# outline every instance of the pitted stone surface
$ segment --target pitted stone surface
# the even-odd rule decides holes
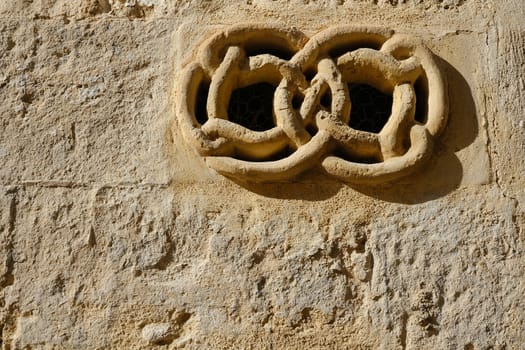
[[[525,9],[522,0],[408,0],[404,1],[370,0],[180,0],[56,0],[0,1],[0,274],[0,350],[80,349],[139,350],[170,349],[521,349],[525,343],[523,294],[525,211],[525,124],[523,75],[525,39]],[[448,82],[449,118],[425,165],[391,184],[347,184],[314,169],[285,182],[249,183],[228,179],[210,169],[182,134],[176,115],[178,97],[173,94],[184,68],[198,60],[201,41],[242,22],[279,24],[299,47],[326,28],[354,23],[395,29],[395,35],[418,36],[435,54],[436,62]],[[288,62],[295,53],[280,47],[247,47],[249,55],[270,54]],[[199,123],[207,121],[206,101],[211,81],[202,83],[203,108],[196,113]],[[369,164],[379,160],[335,151],[342,159]],[[290,106],[299,113],[307,97],[299,89]],[[426,106],[416,103],[415,121],[424,124]],[[334,97],[324,94],[319,104],[329,112]],[[311,123],[305,130],[312,137],[321,132]],[[308,84],[318,72],[314,69],[303,73]],[[426,93],[424,84],[416,80],[413,91]],[[272,157],[286,157],[297,150],[288,149]],[[252,159],[254,155],[236,154],[237,158]]]

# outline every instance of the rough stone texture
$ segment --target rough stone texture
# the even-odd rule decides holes
[[[525,342],[525,238],[525,76],[525,6],[521,0],[378,0],[203,1],[133,0],[12,0],[0,2],[0,267],[0,347],[4,350],[35,349],[359,349],[522,349]],[[429,164],[417,174],[390,185],[352,187],[310,171],[291,183],[255,185],[238,184],[212,172],[183,140],[177,128],[172,91],[181,66],[193,57],[195,46],[216,27],[240,22],[265,21],[294,26],[308,33],[336,24],[372,24],[418,35],[441,59],[450,84],[451,118]],[[154,339],[143,335],[168,325],[167,331]]]

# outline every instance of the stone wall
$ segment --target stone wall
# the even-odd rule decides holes
[[[524,260],[525,200],[525,6],[521,0],[241,0],[8,0],[0,3],[0,230],[0,349],[47,349],[522,349],[525,342]],[[447,127],[436,141],[431,158],[421,169],[395,182],[358,186],[328,177],[318,169],[310,169],[288,182],[255,183],[232,180],[213,172],[183,137],[175,111],[181,71],[194,57],[201,41],[227,26],[249,22],[264,22],[297,29],[310,36],[330,26],[347,24],[379,26],[419,37],[439,58],[439,65],[447,79],[450,105]]]

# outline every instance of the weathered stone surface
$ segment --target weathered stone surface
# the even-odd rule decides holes
[[[142,338],[150,343],[155,343],[159,344],[169,342],[171,339],[170,329],[170,325],[166,323],[161,323],[157,324],[150,324],[145,326],[142,330]]]
[[[521,0],[291,1],[38,0],[0,2],[0,261],[0,349],[5,350],[34,349],[310,349],[521,349],[525,343],[525,255],[525,140],[524,113],[525,7]],[[425,167],[396,182],[371,186],[351,185],[331,179],[314,168],[288,183],[237,183],[212,171],[183,138],[177,121],[175,92],[183,66],[194,59],[201,41],[220,29],[243,22],[278,23],[312,35],[330,26],[346,24],[373,25],[417,36],[436,54],[449,85],[450,119]]]

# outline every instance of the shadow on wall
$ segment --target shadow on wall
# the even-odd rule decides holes
[[[328,199],[337,194],[344,185],[344,183],[329,178],[318,170],[312,169],[291,182],[257,183],[251,183],[238,181],[232,178],[231,180],[250,191],[266,197],[281,199],[296,199],[312,201],[320,201]]]
[[[477,112],[469,85],[459,71],[443,59],[437,58],[439,64],[448,79],[448,87],[450,108],[447,126],[443,133],[436,141],[431,159],[416,173],[391,184],[379,186],[351,186],[354,190],[384,201],[409,204],[426,202],[443,196],[458,188],[463,176],[463,167],[455,153],[471,144],[476,139],[478,132]]]
[[[341,183],[321,174],[319,170],[312,170],[308,171],[290,183],[247,183],[234,180],[239,185],[251,191],[267,197],[283,199],[300,199],[314,201],[326,200],[334,195],[344,186],[348,186],[361,193],[385,201],[398,203],[413,204],[429,201],[443,196],[458,188],[463,176],[463,168],[455,153],[471,144],[478,134],[477,112],[470,88],[463,76],[452,65],[440,58],[436,58],[447,77],[450,107],[448,123],[442,135],[436,141],[431,159],[417,172],[395,182],[381,185],[357,185]]]

